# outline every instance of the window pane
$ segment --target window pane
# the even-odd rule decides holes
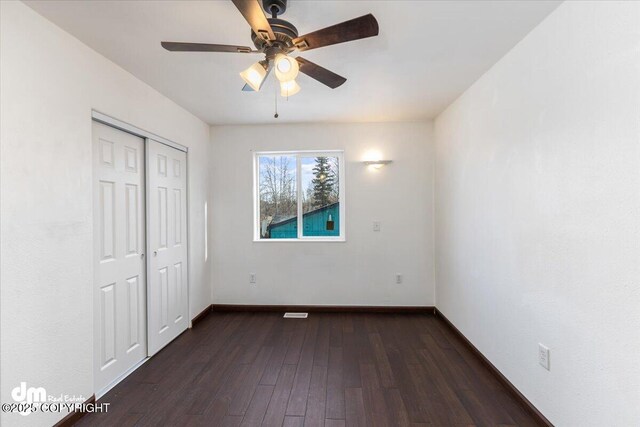
[[[340,237],[339,174],[339,157],[301,157],[301,180],[303,203],[303,236],[313,236]]]
[[[260,239],[297,238],[297,201],[296,178],[296,156],[277,155],[265,156],[258,157],[259,165],[259,203]]]

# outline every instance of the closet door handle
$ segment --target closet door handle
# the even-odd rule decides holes
[[[153,253],[155,258],[156,255],[157,257],[157,251],[155,251]]]

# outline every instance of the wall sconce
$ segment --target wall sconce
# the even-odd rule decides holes
[[[366,166],[376,169],[379,169],[388,164],[392,163],[392,160],[368,160],[363,162]]]

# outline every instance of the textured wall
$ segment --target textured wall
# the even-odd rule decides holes
[[[11,402],[10,390],[24,380],[29,386],[44,387],[49,395],[64,394],[90,396],[93,392],[93,350],[92,167],[91,108],[189,146],[190,282],[191,314],[197,313],[210,303],[210,267],[204,258],[204,205],[208,196],[208,166],[209,126],[55,26],[20,2],[0,2],[1,78],[1,252],[1,367],[0,382],[2,402]],[[2,426],[51,425],[65,414],[38,414],[26,416],[2,414]]]
[[[436,119],[436,236],[437,306],[556,426],[640,426],[640,163],[640,2],[565,2]],[[539,341],[551,348],[551,371],[546,371],[536,362]]]
[[[368,124],[330,124],[211,127],[212,200],[213,294],[214,303],[243,304],[402,305],[434,305],[433,236],[433,148],[431,123],[372,123]],[[325,149],[345,149],[346,219],[346,242],[253,242],[252,151],[295,150],[320,150]],[[384,158],[392,159],[393,163],[377,171],[371,171],[361,163],[371,150],[379,151]],[[381,221],[382,232],[373,232],[373,220]],[[249,284],[249,273],[257,273],[257,284]],[[395,273],[403,273],[403,284],[395,284]]]

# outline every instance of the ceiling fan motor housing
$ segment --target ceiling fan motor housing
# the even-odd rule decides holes
[[[268,21],[276,38],[276,40],[271,43],[270,47],[267,41],[257,35],[252,30],[251,35],[253,43],[258,50],[262,50],[269,56],[270,52],[274,52],[273,55],[277,53],[288,53],[294,50],[295,47],[292,40],[298,36],[298,31],[294,25],[285,20],[277,18],[268,18]]]

